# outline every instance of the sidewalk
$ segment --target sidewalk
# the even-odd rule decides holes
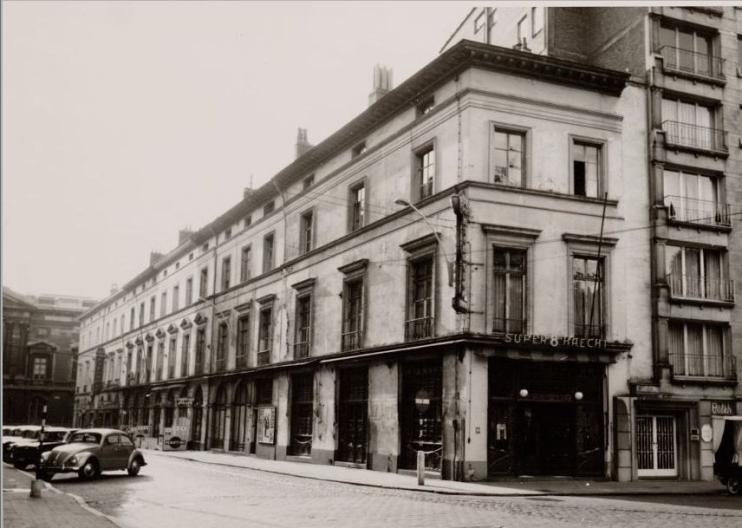
[[[425,479],[425,486],[418,486],[416,477],[407,475],[308,463],[269,460],[247,455],[202,451],[172,451],[146,450],[145,457],[149,463],[157,463],[153,459],[160,457],[170,457],[223,466],[244,468],[306,478],[372,487],[457,495],[500,496],[565,495],[579,496],[694,495],[726,493],[719,482],[685,481],[642,481],[630,482],[596,481],[566,478],[554,478],[543,480],[531,478],[475,483]]]
[[[116,525],[107,518],[82,505],[77,499],[72,496],[45,485],[40,498],[30,498],[30,483],[32,478],[29,474],[17,470],[6,464],[3,468],[3,526],[10,528],[58,528],[63,527],[86,528],[116,528]]]

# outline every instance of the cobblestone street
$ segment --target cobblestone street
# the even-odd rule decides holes
[[[268,473],[248,469],[220,467],[161,456],[149,456],[149,464],[137,479],[114,473],[92,482],[81,482],[74,476],[56,476],[52,484],[63,491],[81,496],[93,507],[112,517],[122,526],[135,528],[232,527],[422,527],[482,528],[487,527],[567,527],[580,526],[641,528],[698,526],[735,527],[742,525],[742,499],[726,496],[696,496],[654,497],[641,499],[574,497],[466,497],[382,489],[349,485]]]

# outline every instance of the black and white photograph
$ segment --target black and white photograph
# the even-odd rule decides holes
[[[742,301],[737,305],[736,284],[742,284],[742,4],[738,1],[499,1],[1,0],[2,344],[2,528],[739,528],[742,523]]]

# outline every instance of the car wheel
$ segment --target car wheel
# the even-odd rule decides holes
[[[140,462],[138,458],[134,458],[130,463],[127,469],[129,476],[137,476],[141,468],[141,466]]]
[[[742,490],[742,484],[739,477],[734,476],[728,478],[726,485],[728,492],[732,495],[739,495]]]
[[[85,463],[78,471],[79,478],[83,480],[87,480],[95,478],[98,476],[99,472],[98,463],[94,460],[90,460]]]

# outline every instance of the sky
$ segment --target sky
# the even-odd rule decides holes
[[[297,127],[308,128],[309,141],[315,145],[367,108],[374,64],[392,67],[395,87],[434,58],[442,45],[474,4],[463,2],[80,2],[2,2],[2,284],[24,294],[52,293],[105,298],[114,283],[122,285],[146,268],[150,251],[167,252],[176,246],[178,229],[202,227],[240,200],[245,186],[259,187],[293,160]]]

